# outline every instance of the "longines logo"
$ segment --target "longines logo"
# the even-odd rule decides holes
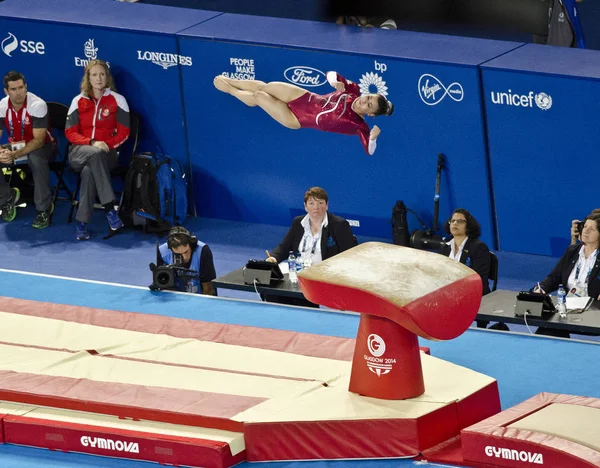
[[[155,64],[161,66],[165,70],[173,66],[180,65],[188,66],[192,66],[192,58],[188,56],[185,56],[177,54],[156,52],[144,51],[137,50],[137,54],[138,60],[145,61],[149,61]]]

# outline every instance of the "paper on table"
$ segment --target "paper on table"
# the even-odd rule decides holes
[[[289,273],[289,266],[287,260],[284,261],[280,263],[279,262],[279,266],[281,271],[284,275]]]
[[[586,310],[592,302],[592,297],[580,297],[572,296],[566,298],[566,306],[568,311],[571,312],[577,311],[582,312]]]

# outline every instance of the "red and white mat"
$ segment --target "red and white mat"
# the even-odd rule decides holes
[[[0,398],[7,406],[0,410],[4,442],[191,466],[230,466],[240,461],[388,457],[416,456],[421,452],[459,434],[460,430],[500,411],[497,384],[492,378],[421,353],[426,392],[417,398],[397,401],[367,398],[348,391],[354,340],[316,335],[53,304],[0,297]]]
[[[530,467],[541,466],[555,468],[583,468],[600,467],[600,399],[548,393],[541,393],[509,409],[462,430],[461,435],[462,453],[466,466],[481,466],[477,463],[484,463],[499,467]]]

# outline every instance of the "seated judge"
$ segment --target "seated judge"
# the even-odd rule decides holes
[[[564,285],[565,290],[577,296],[589,296],[600,301],[600,262],[598,258],[598,250],[600,242],[600,214],[588,216],[585,220],[580,235],[581,244],[570,245],[556,265],[544,280],[540,281],[533,291],[548,294],[557,290],[560,284]],[[571,337],[568,331],[539,327],[535,334],[555,336],[566,338]]]
[[[580,231],[583,224],[579,219],[573,219],[571,227],[571,245],[577,245],[580,241],[581,232]],[[590,216],[595,216],[600,215],[600,208],[598,208],[593,210],[590,214]]]
[[[307,213],[305,216],[299,216],[294,219],[288,232],[278,246],[272,250],[267,260],[279,263],[288,258],[290,251],[300,254],[304,264],[316,264],[339,253],[349,249],[355,245],[354,237],[348,221],[328,211],[328,195],[322,188],[312,187],[304,194],[304,206]]]
[[[441,245],[440,253],[456,260],[476,271],[480,275],[482,282],[482,295],[487,295],[490,291],[488,280],[490,268],[490,252],[488,246],[483,242],[478,239],[481,233],[481,229],[479,224],[475,218],[465,209],[459,208],[454,211],[449,219],[444,226],[445,232],[453,237],[446,243]]]
[[[453,237],[448,242],[441,245],[440,249],[440,253],[456,260],[471,268],[479,274],[482,281],[482,295],[490,294],[490,290],[488,280],[490,269],[490,252],[488,246],[478,238],[482,232],[478,222],[470,212],[465,209],[459,208],[454,211],[449,219],[444,226],[445,232]],[[504,323],[499,323],[492,326],[491,328],[508,331],[510,329]],[[481,328],[486,328],[489,323],[488,321],[478,320],[476,325]]]
[[[280,263],[288,258],[290,250],[301,257],[301,262],[306,266],[318,263],[339,253],[349,249],[355,245],[355,240],[348,221],[328,211],[328,195],[322,188],[312,187],[304,194],[304,206],[307,213],[305,216],[299,216],[294,219],[288,232],[278,246],[270,252],[267,261]],[[269,302],[275,302],[308,307],[317,307],[319,306],[303,298],[296,298],[266,295],[265,300]]]
[[[549,275],[534,288],[534,292],[551,293],[557,290],[561,283],[567,291],[572,291],[575,287],[575,293],[580,296],[589,296],[600,301],[600,279],[599,275],[600,263],[598,256],[598,250],[600,242],[600,214],[588,216],[585,220],[581,234],[581,243],[569,246]]]

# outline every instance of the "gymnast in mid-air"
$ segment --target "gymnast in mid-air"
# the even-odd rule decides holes
[[[394,105],[381,94],[366,94],[361,96],[359,86],[331,70],[327,75],[327,79],[335,91],[326,95],[319,95],[297,86],[281,82],[264,82],[256,80],[238,80],[219,75],[214,78],[214,85],[218,90],[230,94],[249,106],[258,106],[283,126],[291,129],[308,128],[349,135],[358,134],[365,151],[372,156],[376,148],[376,141],[381,131],[376,125],[371,130],[365,121],[364,116],[392,115]]]

